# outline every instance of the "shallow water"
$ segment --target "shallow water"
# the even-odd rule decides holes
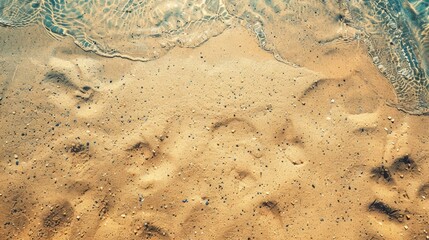
[[[369,52],[380,71],[386,75],[395,89],[400,103],[399,107],[407,111],[415,113],[422,113],[427,112],[429,107],[428,102],[429,97],[428,94],[429,85],[428,78],[428,62],[429,40],[428,35],[429,9],[427,1],[370,0],[365,1],[355,1],[350,4],[350,10],[357,25],[365,34]]]
[[[94,1],[82,0],[71,1],[57,0],[44,1],[40,0],[1,0],[0,5],[0,23],[6,26],[19,27],[31,24],[39,24],[44,26],[53,37],[60,38],[66,36],[73,38],[76,44],[86,51],[91,51],[103,56],[128,58],[134,60],[147,61],[161,57],[174,47],[197,47],[209,39],[220,34],[230,26],[239,24],[245,26],[254,33],[260,47],[273,53],[278,60],[295,65],[294,59],[288,59],[285,53],[289,51],[287,43],[278,44],[283,40],[275,39],[278,33],[287,34],[287,25],[302,25],[315,19],[322,19],[316,28],[328,29],[338,23],[356,29],[357,33],[350,37],[351,41],[362,41],[368,46],[368,53],[377,67],[387,78],[395,89],[398,100],[397,108],[412,114],[425,114],[429,112],[429,84],[428,80],[429,64],[429,4],[423,0],[410,0],[406,1],[392,0],[305,1],[293,0],[204,0],[196,1],[184,0],[168,1],[98,0]],[[302,41],[311,40],[311,34],[305,34]],[[322,40],[318,39],[319,45],[333,39]]]

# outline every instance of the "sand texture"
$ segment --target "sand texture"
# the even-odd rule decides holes
[[[58,40],[51,37],[39,26],[0,29],[0,239],[350,239],[429,239],[429,116],[408,115],[394,107],[396,100],[394,88],[374,64],[362,42],[338,40],[335,31],[316,31],[314,38],[335,39],[321,46],[314,43],[311,37],[304,41],[292,40],[301,32],[292,30],[275,40],[283,57],[297,64],[289,64],[276,60],[272,53],[261,48],[254,36],[240,24],[229,26],[223,33],[194,48],[175,48],[156,60],[143,62],[119,58],[107,58],[83,51],[69,38]]]

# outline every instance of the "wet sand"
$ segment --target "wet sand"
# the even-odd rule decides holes
[[[0,27],[0,168],[0,239],[427,239],[429,229],[429,117],[405,114],[388,104],[396,101],[393,89],[372,63],[361,43],[353,42],[326,45],[315,52],[298,52],[298,45],[287,57],[302,67],[292,66],[278,61],[269,53],[259,47],[253,35],[240,26],[234,26],[193,50],[177,48],[157,60],[146,62],[136,62],[119,58],[104,58],[81,50],[69,39],[58,41],[51,38],[39,27],[16,29]]]

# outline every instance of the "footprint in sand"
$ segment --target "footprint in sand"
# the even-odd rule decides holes
[[[38,232],[38,236],[43,239],[44,238],[53,238],[56,232],[57,232],[61,229],[69,226],[74,216],[74,209],[69,201],[63,201],[53,204],[50,209],[46,211],[45,215],[42,220],[42,224],[43,223]]]
[[[386,162],[374,167],[370,171],[371,180],[377,183],[374,188],[377,197],[372,202],[368,203],[368,210],[370,218],[373,222],[379,224],[373,224],[375,235],[384,239],[392,239],[401,236],[405,239],[429,239],[429,222],[427,217],[429,214],[428,208],[429,204],[426,198],[429,187],[428,179],[424,177],[427,174],[429,157],[423,153],[413,151],[413,147],[408,145],[408,141],[412,145],[413,139],[408,139],[407,124],[403,124],[403,126],[393,131],[391,134],[400,136],[393,151],[388,147],[384,159],[391,159]],[[395,137],[387,138],[388,144],[392,145]],[[386,225],[378,229],[377,226]]]
[[[83,118],[91,118],[99,115],[102,111],[103,105],[100,99],[100,83],[101,75],[95,72],[102,72],[103,68],[100,63],[95,60],[87,59],[66,60],[54,57],[52,57],[48,64],[49,68],[40,83],[45,86],[44,90],[48,91],[50,102],[60,109],[67,109],[76,115]]]

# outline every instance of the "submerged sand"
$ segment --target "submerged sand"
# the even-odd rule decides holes
[[[105,58],[80,50],[70,39],[54,40],[38,27],[18,29],[0,28],[0,167],[0,239],[424,239],[429,238],[429,117],[407,115],[388,104],[396,101],[393,89],[372,63],[361,43],[353,42],[329,44],[306,52],[292,47],[288,57],[302,67],[297,67],[276,61],[272,54],[258,47],[253,35],[240,26],[234,26],[195,49],[175,49],[156,61],[136,62],[119,58]]]

